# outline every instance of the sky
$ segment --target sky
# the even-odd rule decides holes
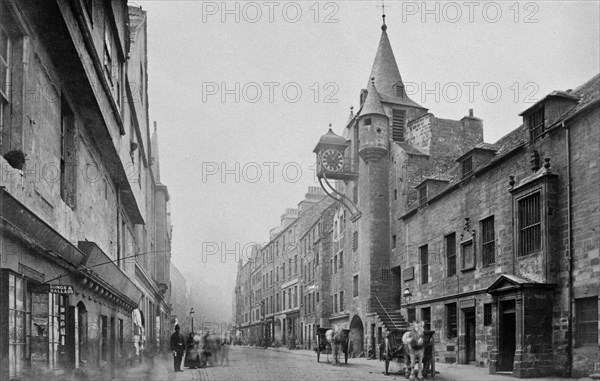
[[[381,33],[381,1],[147,1],[129,2],[148,11],[149,104],[151,120],[158,122],[161,181],[169,187],[173,228],[172,261],[191,284],[204,284],[203,294],[221,295],[195,310],[218,310],[225,321],[230,313],[238,259],[245,255],[250,244],[267,242],[269,230],[279,225],[283,209],[296,207],[310,186],[316,186],[313,149],[330,124],[335,132],[341,135],[352,105],[357,108],[360,90],[366,87]],[[600,3],[596,1],[498,1],[418,2],[386,0],[384,4],[389,37],[408,95],[439,118],[460,119],[474,108],[474,115],[484,120],[484,141],[493,143],[522,123],[519,114],[552,90],[574,89],[600,72]]]

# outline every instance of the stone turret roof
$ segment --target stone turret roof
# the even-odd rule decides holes
[[[396,60],[389,39],[387,32],[387,26],[384,24],[378,48],[369,79],[370,84],[371,78],[375,78],[375,86],[378,90],[383,101],[417,107],[424,108],[413,101],[407,96]],[[396,90],[396,85],[402,86],[402,96],[400,96]]]
[[[360,115],[378,114],[383,116],[387,116],[384,111],[383,107],[381,103],[381,99],[375,85],[375,80],[371,79],[367,88],[368,93],[363,105],[360,111]]]

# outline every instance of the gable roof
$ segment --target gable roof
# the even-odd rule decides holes
[[[551,284],[538,282],[526,278],[511,274],[501,274],[486,290],[487,293],[492,294],[503,293],[525,288],[551,288],[554,286]]]

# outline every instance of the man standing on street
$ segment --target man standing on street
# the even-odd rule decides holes
[[[173,352],[174,360],[174,372],[184,372],[181,368],[181,364],[183,356],[186,351],[186,346],[184,338],[180,333],[180,327],[177,323],[175,326],[175,332],[171,335],[170,342],[170,347]]]

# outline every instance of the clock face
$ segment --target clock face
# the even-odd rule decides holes
[[[344,158],[343,154],[339,151],[334,149],[328,149],[323,152],[321,158],[321,162],[325,170],[332,172],[337,172],[342,170],[344,165]]]

